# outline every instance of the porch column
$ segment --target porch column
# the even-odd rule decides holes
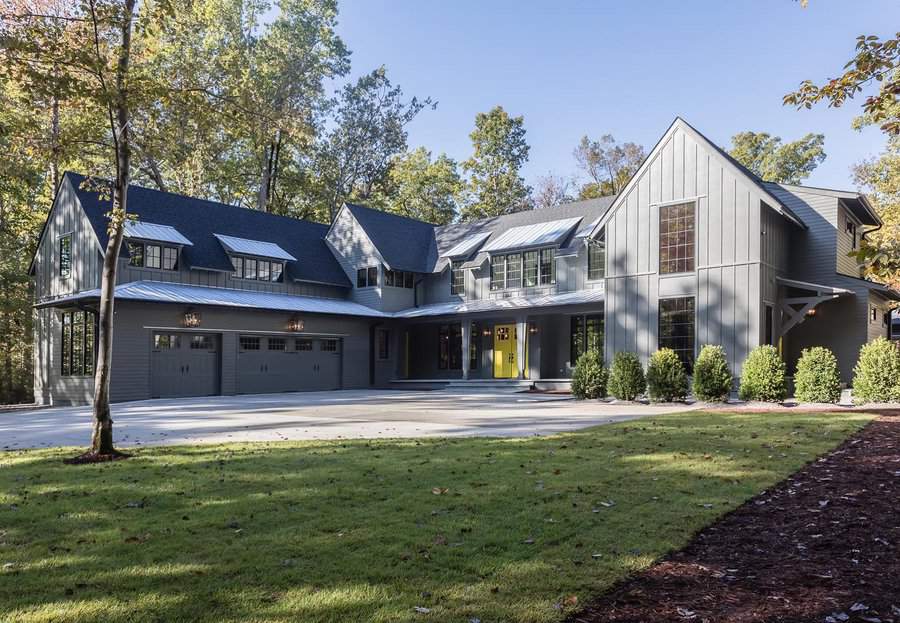
[[[526,372],[525,368],[526,360],[526,351],[527,333],[528,325],[526,316],[520,316],[517,320],[516,324],[517,328],[517,338],[516,342],[517,348],[517,360],[519,373],[517,378],[522,379],[526,378]]]
[[[470,359],[469,355],[471,335],[471,322],[463,320],[461,323],[461,351],[462,377],[464,380],[468,379],[469,373]]]

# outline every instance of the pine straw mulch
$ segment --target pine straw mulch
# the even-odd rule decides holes
[[[845,622],[900,623],[900,418],[895,410],[886,412],[831,453],[814,462],[770,490],[766,491],[698,534],[686,548],[669,556],[639,575],[617,585],[568,619],[570,623],[704,622],[745,623],[841,623]]]

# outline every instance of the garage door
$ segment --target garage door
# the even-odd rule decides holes
[[[241,335],[239,339],[239,348],[237,360],[237,393],[243,394],[297,391],[320,391],[340,388],[341,356],[339,339],[330,339],[271,336]]]
[[[159,398],[170,397],[182,397],[216,395],[220,393],[219,385],[220,353],[220,338],[216,334],[155,332],[152,337],[151,362],[151,396]]]

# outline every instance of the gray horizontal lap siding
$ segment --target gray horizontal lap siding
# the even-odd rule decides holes
[[[359,303],[379,310],[383,309],[381,285],[382,281],[381,268],[382,258],[363,229],[348,209],[342,209],[339,213],[330,230],[326,239],[337,260],[352,283],[350,299]],[[379,287],[357,288],[357,269],[370,266],[379,266]]]

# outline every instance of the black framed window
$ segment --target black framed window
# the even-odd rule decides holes
[[[129,265],[133,267],[144,267],[144,249],[143,244],[139,243],[128,242],[127,246],[129,254]]]
[[[440,325],[438,333],[439,344],[438,355],[438,368],[442,370],[450,369],[455,370],[461,369],[462,365],[462,337],[461,324],[457,324]]]
[[[239,341],[240,350],[247,351],[256,351],[260,350],[261,342],[259,337],[253,336],[240,336]]]
[[[478,346],[479,336],[478,324],[473,322],[470,327],[469,350],[469,370],[479,370],[479,355],[478,357],[479,350]]]
[[[286,338],[274,337],[270,337],[267,341],[267,347],[269,351],[286,351]]]
[[[153,245],[149,244],[145,246],[145,266],[149,268],[154,268],[159,269],[162,265],[161,261],[162,247],[159,245]]]
[[[408,289],[413,289],[415,281],[415,273],[411,272],[404,272],[404,287]]]
[[[238,278],[243,278],[243,268],[244,262],[243,257],[236,257],[231,258],[234,270],[231,277]]]
[[[694,271],[695,265],[695,211],[693,202],[662,206],[659,209],[659,273],[664,274],[681,273]]]
[[[539,252],[535,250],[536,251],[528,251],[523,254],[523,287],[535,287],[538,283],[538,274]]]
[[[848,218],[847,217],[846,228],[847,233],[851,238],[851,248],[856,250],[857,246],[857,225]]]
[[[606,254],[605,231],[604,227],[596,239],[589,240],[588,245],[588,280],[599,280],[605,277]]]
[[[460,266],[451,266],[451,294],[457,295],[465,293],[465,270]]]
[[[378,267],[369,267],[367,270],[367,278],[369,287],[376,287],[378,284]]]
[[[320,342],[320,351],[325,352],[338,352],[338,341],[335,339],[325,339]]]
[[[389,359],[389,331],[384,329],[379,329],[376,334],[377,356],[379,360],[385,360]]]
[[[510,289],[516,288],[520,288],[522,284],[522,253],[514,253],[506,256],[506,261],[507,265],[506,270],[506,287]]]
[[[262,281],[269,281],[271,272],[270,271],[270,262],[266,260],[259,260],[258,263],[257,278]]]
[[[389,286],[393,287],[395,284],[395,271],[390,270],[385,267],[383,267],[384,282],[385,286]],[[399,278],[402,286],[402,272]]]
[[[765,344],[774,345],[774,309],[772,305],[766,303],[765,308]]]
[[[695,297],[679,297],[681,298],[659,299],[659,333],[658,344],[659,348],[665,347],[674,350],[684,364],[687,371],[691,373],[693,368],[695,345]]]
[[[258,272],[258,260],[251,258],[245,258],[244,263],[244,278],[251,280],[256,280]]]
[[[570,365],[574,366],[580,356],[589,349],[602,355],[604,348],[605,313],[572,316],[570,320]]]
[[[270,280],[273,282],[281,282],[284,266],[285,265],[281,262],[271,261],[271,267]]]
[[[502,289],[505,287],[506,279],[506,257],[501,255],[491,257],[490,289],[494,291]]]
[[[89,376],[94,373],[95,356],[96,315],[92,312],[79,310],[62,313],[61,358],[61,376]]]
[[[361,268],[357,270],[357,288],[363,288],[367,287],[367,268]]]
[[[177,270],[178,264],[178,249],[174,247],[163,247],[162,269],[167,270]]]
[[[296,351],[313,351],[313,343],[311,339],[305,338],[300,338],[296,340],[295,347]]]
[[[69,278],[71,274],[72,262],[72,239],[71,234],[67,234],[59,238],[59,275],[63,278]]]
[[[556,283],[556,261],[554,249],[550,248],[540,250],[540,285],[551,285]]]
[[[213,350],[213,341],[210,335],[193,335],[190,340],[189,347],[192,350]]]

